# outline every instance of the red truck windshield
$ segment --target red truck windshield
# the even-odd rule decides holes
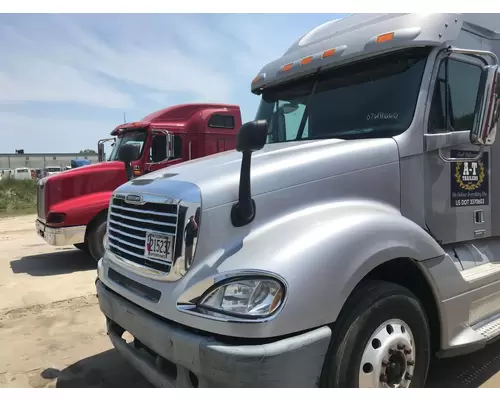
[[[140,149],[139,154],[139,158],[142,154],[143,149],[147,136],[147,131],[134,131],[132,132],[128,132],[124,134],[117,136],[117,138],[112,151],[107,161],[117,161],[120,147],[125,144],[132,144],[137,145]]]

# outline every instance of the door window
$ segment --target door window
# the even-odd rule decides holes
[[[480,66],[465,62],[447,58],[441,62],[439,69],[433,96],[429,118],[428,133],[439,133],[457,131],[466,131],[472,129],[475,107],[479,89],[479,85],[482,71]]]
[[[150,149],[150,161],[154,163],[165,161],[167,157],[167,140],[165,135],[155,135]],[[173,155],[170,160],[182,158],[182,137],[177,135],[172,136],[173,142]]]

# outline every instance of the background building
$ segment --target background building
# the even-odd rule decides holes
[[[0,153],[0,171],[6,169],[11,169],[23,167],[36,168],[41,168],[51,166],[59,166],[63,168],[71,165],[71,160],[76,159],[85,159],[89,160],[91,164],[97,163],[98,159],[97,154],[62,153],[39,153],[11,154]]]

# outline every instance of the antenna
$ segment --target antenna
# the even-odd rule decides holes
[[[123,115],[124,121],[125,124],[126,122],[126,115],[125,111]]]

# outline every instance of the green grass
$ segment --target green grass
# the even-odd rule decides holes
[[[10,178],[5,178],[0,181],[0,216],[6,216],[26,214],[36,212],[36,180],[17,180]]]

